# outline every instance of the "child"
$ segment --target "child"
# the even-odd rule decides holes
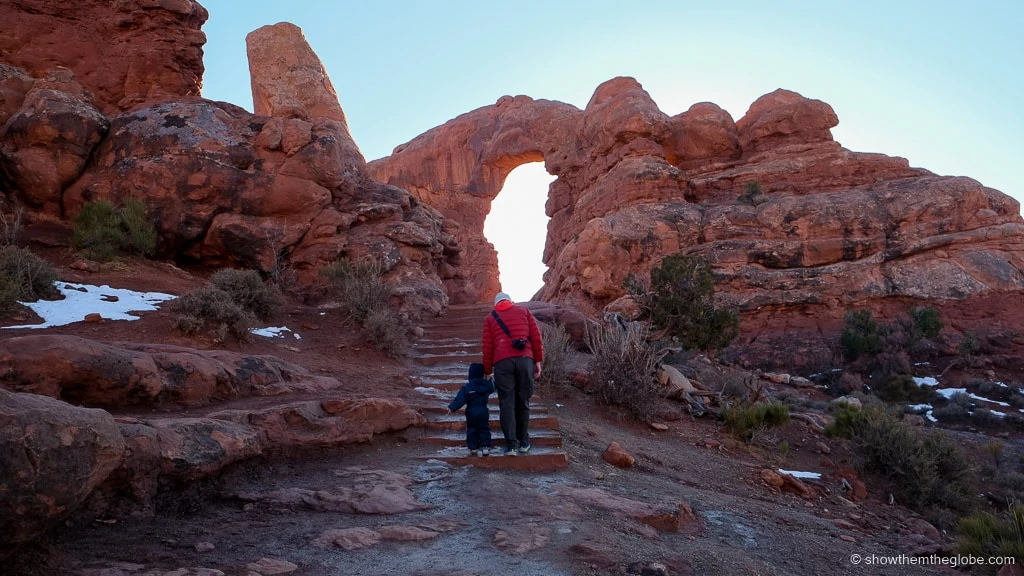
[[[489,426],[489,417],[488,398],[496,390],[492,379],[484,379],[484,366],[480,363],[472,363],[469,368],[468,381],[460,389],[456,397],[448,406],[448,414],[458,410],[466,405],[466,440],[472,456],[476,456],[479,450],[481,456],[488,456],[491,445],[491,432]]]

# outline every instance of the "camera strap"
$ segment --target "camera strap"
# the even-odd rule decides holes
[[[499,326],[509,339],[513,338],[507,326],[500,317],[494,309],[491,313]],[[523,340],[529,340],[529,336],[527,338]]]

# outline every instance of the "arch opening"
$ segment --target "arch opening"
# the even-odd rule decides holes
[[[515,302],[530,300],[543,286],[543,275],[548,269],[542,261],[547,234],[548,218],[545,212],[549,184],[557,178],[546,171],[542,162],[530,162],[514,168],[506,178],[501,190],[492,202],[484,224],[484,235],[497,252],[500,289],[509,294]]]

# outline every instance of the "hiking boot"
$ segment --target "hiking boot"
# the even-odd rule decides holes
[[[470,456],[473,457],[477,456],[478,453],[476,449],[470,451]]]
[[[519,449],[519,452],[525,454],[529,452],[532,448],[532,446],[529,442],[525,444],[521,445]]]
[[[506,446],[503,453],[506,456],[515,456],[517,455],[517,451],[514,447]]]
[[[484,457],[489,456],[489,448],[485,448],[481,449],[481,456]]]

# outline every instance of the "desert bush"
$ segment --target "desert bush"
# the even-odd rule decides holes
[[[824,428],[824,434],[829,437],[833,437],[852,438],[854,433],[863,422],[866,417],[865,413],[861,408],[844,403],[834,405],[831,408],[834,414],[834,420]]]
[[[544,347],[543,371],[537,383],[541,386],[560,386],[568,382],[572,363],[570,358],[576,354],[575,349],[570,346],[570,339],[563,326],[559,324],[541,324],[541,330]]]
[[[340,303],[345,314],[358,322],[363,322],[373,313],[387,308],[391,295],[391,289],[383,281],[383,267],[377,260],[368,258],[355,262],[343,258],[321,269],[319,274],[327,281],[329,290]]]
[[[147,208],[143,201],[129,197],[124,202],[119,214],[125,238],[122,249],[128,252],[150,257],[155,254],[157,241],[157,232],[147,213]]]
[[[946,405],[936,409],[932,412],[934,417],[940,419],[953,419],[966,418],[970,416],[971,411],[975,404],[966,394],[958,393],[951,396]]]
[[[266,321],[273,317],[281,306],[281,300],[277,292],[265,284],[257,271],[252,270],[223,269],[216,272],[210,279],[212,286],[229,294],[233,302],[253,314],[256,318]]]
[[[807,396],[796,390],[784,388],[775,395],[777,400],[784,403],[792,410],[823,412],[827,411],[829,407],[828,403],[823,401],[815,400]]]
[[[223,341],[227,335],[232,335],[239,341],[247,341],[250,336],[250,331],[255,325],[256,319],[255,315],[233,299],[231,294],[212,285],[208,285],[182,295],[170,303],[169,309],[175,317],[175,327],[187,334],[196,334],[210,328],[219,340]]]
[[[16,245],[20,237],[24,216],[24,209],[19,206],[15,206],[12,210],[10,215],[0,212],[0,246],[11,246]]]
[[[654,350],[647,342],[648,331],[640,323],[630,323],[624,329],[599,327],[588,330],[587,344],[591,354],[590,369],[598,401],[604,404],[614,404],[626,408],[632,417],[642,420],[649,416],[662,393],[655,377],[660,363]]]
[[[0,249],[0,318],[7,318],[21,308],[20,301],[33,301],[41,299],[52,299],[60,296],[53,283],[57,280],[57,273],[49,263],[28,250],[11,245],[2,245]]]
[[[970,363],[973,359],[980,349],[980,344],[975,334],[971,332],[965,332],[960,343],[958,345],[957,349],[962,359]]]
[[[932,395],[932,389],[917,385],[911,376],[903,374],[892,374],[884,380],[873,389],[876,394],[884,400],[891,402],[907,402],[918,403],[925,402]]]
[[[785,404],[779,402],[759,403],[746,406],[733,406],[724,411],[724,422],[734,436],[748,442],[757,432],[787,424],[790,418],[788,408]]]
[[[156,231],[148,217],[145,204],[140,200],[129,197],[119,211],[109,200],[87,202],[73,220],[72,242],[75,247],[81,249],[84,256],[92,261],[105,262],[112,260],[119,251],[147,256],[151,256],[155,253],[157,237]]]
[[[914,307],[908,310],[909,323],[907,329],[910,333],[911,347],[919,341],[924,338],[928,339],[932,339],[938,336],[943,326],[937,309],[929,306],[922,306],[918,307]]]
[[[1021,565],[1024,560],[1024,505],[1014,501],[1007,509],[997,514],[981,512],[960,519],[956,524],[957,540],[956,549],[959,554],[980,557],[1009,556],[1015,558],[1015,565]],[[986,567],[988,573],[995,574],[998,567]]]
[[[856,412],[848,408],[839,408],[835,421],[827,430],[830,434],[849,438],[865,469],[882,475],[893,483],[895,496],[901,503],[936,518],[948,510],[958,514],[969,513],[976,505],[975,473],[972,463],[962,448],[939,429],[925,434],[901,421],[898,417],[878,407],[867,407]]]
[[[725,348],[739,333],[739,315],[735,311],[714,307],[714,280],[709,263],[705,258],[678,253],[666,257],[650,272],[650,288],[646,288],[634,277],[627,278],[624,286],[650,318],[653,325],[679,341],[684,348],[710,351]]]
[[[747,184],[743,193],[740,194],[737,199],[740,203],[755,206],[759,205],[767,201],[767,198],[763,195],[760,183],[756,181]]]
[[[364,342],[392,357],[400,357],[406,354],[409,344],[406,327],[390,309],[385,308],[370,313],[363,322],[362,331]]]
[[[878,325],[872,318],[870,310],[858,310],[846,313],[844,328],[840,338],[842,351],[847,360],[853,361],[864,355],[874,355],[880,348],[880,342],[878,334]]]

